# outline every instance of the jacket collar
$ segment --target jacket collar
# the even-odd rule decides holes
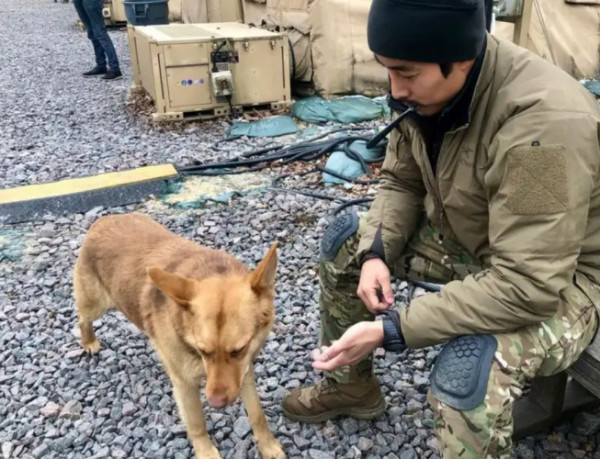
[[[469,122],[475,109],[481,100],[482,96],[488,89],[493,79],[497,61],[498,40],[489,34],[487,36],[485,54],[484,52],[480,71],[476,83],[468,111],[468,117],[467,122]]]
[[[487,49],[487,45],[481,51],[479,55],[476,59],[470,72],[461,90],[457,93],[437,116],[438,123],[445,128],[444,130],[455,129],[470,122],[470,110],[474,98],[476,87],[480,77]]]

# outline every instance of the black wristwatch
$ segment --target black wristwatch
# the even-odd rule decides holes
[[[405,341],[401,329],[399,316],[397,310],[393,309],[384,311],[380,316],[382,321],[384,334],[382,346],[385,350],[392,352],[402,352],[406,347]]]

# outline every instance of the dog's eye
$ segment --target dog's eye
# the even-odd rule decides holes
[[[230,352],[230,356],[234,358],[236,358],[238,357],[246,350],[248,346],[244,346],[244,347]]]

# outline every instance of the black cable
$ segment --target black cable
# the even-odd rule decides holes
[[[417,107],[409,106],[394,120],[389,124],[379,133],[370,139],[366,145],[368,149],[372,148],[376,145],[388,135],[390,131],[398,127],[399,124],[407,115],[416,110]]]
[[[340,212],[346,208],[354,205],[358,205],[373,201],[373,198],[358,198],[360,199],[356,199],[345,202],[339,206],[333,211],[333,215],[337,215]]]
[[[232,95],[230,94],[226,96],[230,110],[230,116],[232,117],[234,116],[234,112],[232,104]]]
[[[267,189],[270,189],[278,191],[283,191],[289,193],[293,193],[325,200],[334,201],[342,201],[342,204],[337,207],[333,212],[333,215],[337,215],[340,211],[348,207],[355,205],[359,205],[364,204],[373,200],[373,198],[369,198],[347,199],[336,196],[329,195],[321,193],[304,191],[304,190],[284,188],[278,187],[271,187]]]
[[[195,165],[180,167],[176,167],[179,173],[191,175],[204,175],[200,172],[215,169],[225,169],[242,166],[251,166],[265,162],[271,162],[281,160],[283,164],[298,160],[307,161],[317,159],[333,149],[342,142],[346,142],[350,140],[365,140],[365,137],[351,136],[344,136],[318,142],[314,141],[335,132],[344,131],[347,129],[339,129],[331,132],[321,134],[309,140],[290,146],[284,147],[275,153],[253,159],[246,159],[242,160],[238,158],[220,163],[212,163]],[[255,152],[246,152],[243,157],[248,158],[259,154]],[[354,130],[357,128],[349,128],[346,130]],[[217,175],[213,173],[209,175]]]
[[[217,63],[215,59],[216,54],[220,51],[221,48],[227,44],[227,41],[225,40],[221,42],[221,43],[214,52],[211,53],[211,60],[213,65],[211,71],[213,73],[218,71],[217,64],[216,66]]]
[[[313,197],[321,199],[333,201],[338,200],[345,200],[338,197],[316,192],[310,192],[297,189],[293,189],[278,187],[269,187],[268,189],[287,192],[288,193],[292,193],[304,195],[309,197]]]
[[[349,141],[360,140],[365,140],[365,137],[349,136],[343,136],[345,137],[336,138],[329,141],[325,141],[313,144],[316,146],[322,146],[315,151],[311,149],[312,156],[308,154],[302,150],[295,155],[290,157],[282,162],[285,164],[295,161],[299,159],[309,160],[313,160],[317,159],[325,154],[334,150],[339,144],[344,143]]]
[[[236,169],[234,168],[222,170],[221,169],[217,170],[213,170],[211,169],[202,171],[201,173],[184,173],[184,175],[217,176],[230,175],[245,174],[243,173],[262,171],[270,166],[260,166],[258,167],[252,167],[240,169]]]
[[[316,169],[312,169],[305,171],[282,174],[276,177],[272,180],[272,185],[275,186],[279,181],[292,176],[300,177],[311,174],[311,173],[320,172]]]
[[[281,148],[283,146],[280,144],[278,145],[266,146],[258,150],[251,151],[246,153],[242,153],[240,157],[248,158],[250,157],[259,155],[274,150]]]
[[[422,288],[428,292],[440,292],[442,289],[442,285],[428,282],[420,281],[411,281],[414,285]]]
[[[289,50],[291,55],[291,59],[292,69],[290,81],[294,81],[296,76],[296,60],[294,51],[293,46],[288,34],[287,38],[288,40]]]
[[[350,158],[359,162],[364,172],[369,176],[373,176],[367,164],[382,161],[385,155],[367,161],[361,155],[350,148],[351,143],[358,141],[368,142],[369,138],[365,136],[347,135],[323,140],[319,140],[334,133],[346,131],[364,130],[364,128],[349,127],[337,129],[323,133],[304,141],[289,146],[276,145],[247,152],[226,162],[201,164],[181,167],[177,167],[178,172],[183,175],[216,176],[230,174],[238,174],[263,170],[271,167],[271,162],[280,161],[283,165],[295,161],[311,161],[320,158],[324,155],[341,147],[342,151]],[[302,176],[317,172],[323,172],[351,183],[366,184],[373,184],[378,183],[378,179],[363,180],[349,177],[320,165],[310,170],[279,175],[273,179],[271,189],[294,193],[326,200],[343,202],[334,211],[334,215],[350,206],[364,204],[373,200],[373,198],[360,198],[350,200],[326,194],[295,189],[284,188],[276,184],[280,181],[291,176]],[[212,148],[216,148],[217,143]]]

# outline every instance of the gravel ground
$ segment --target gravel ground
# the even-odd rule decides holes
[[[124,208],[96,208],[86,212],[0,228],[0,452],[3,458],[191,458],[191,450],[172,398],[170,383],[143,335],[116,313],[107,314],[96,326],[103,347],[98,356],[81,355],[73,303],[71,270],[87,227],[102,214],[135,210],[149,214],[171,230],[210,247],[225,248],[249,264],[257,263],[273,240],[281,242],[276,325],[257,363],[258,384],[270,425],[290,457],[325,458],[344,457],[437,458],[435,437],[431,434],[432,416],[425,399],[431,364],[439,349],[405,352],[400,359],[377,353],[376,370],[389,405],[386,416],[372,422],[343,419],[311,426],[288,421],[281,415],[280,400],[286,390],[320,379],[310,367],[308,355],[317,343],[318,326],[316,269],[319,239],[334,203],[260,188],[224,204],[210,201],[187,210],[155,200]],[[219,150],[210,148],[223,137],[228,124],[222,121],[154,128],[128,101],[130,70],[125,31],[111,31],[126,79],[112,83],[79,76],[93,65],[91,48],[82,32],[76,28],[74,6],[45,0],[0,0],[0,87],[4,116],[0,137],[0,172],[3,188],[166,162],[189,164],[193,159],[208,160],[230,157],[251,146],[263,145],[265,140],[245,140],[223,144]],[[600,458],[600,412],[585,414],[517,444],[515,457]],[[224,458],[258,457],[241,404],[219,411],[207,409],[208,429]]]

